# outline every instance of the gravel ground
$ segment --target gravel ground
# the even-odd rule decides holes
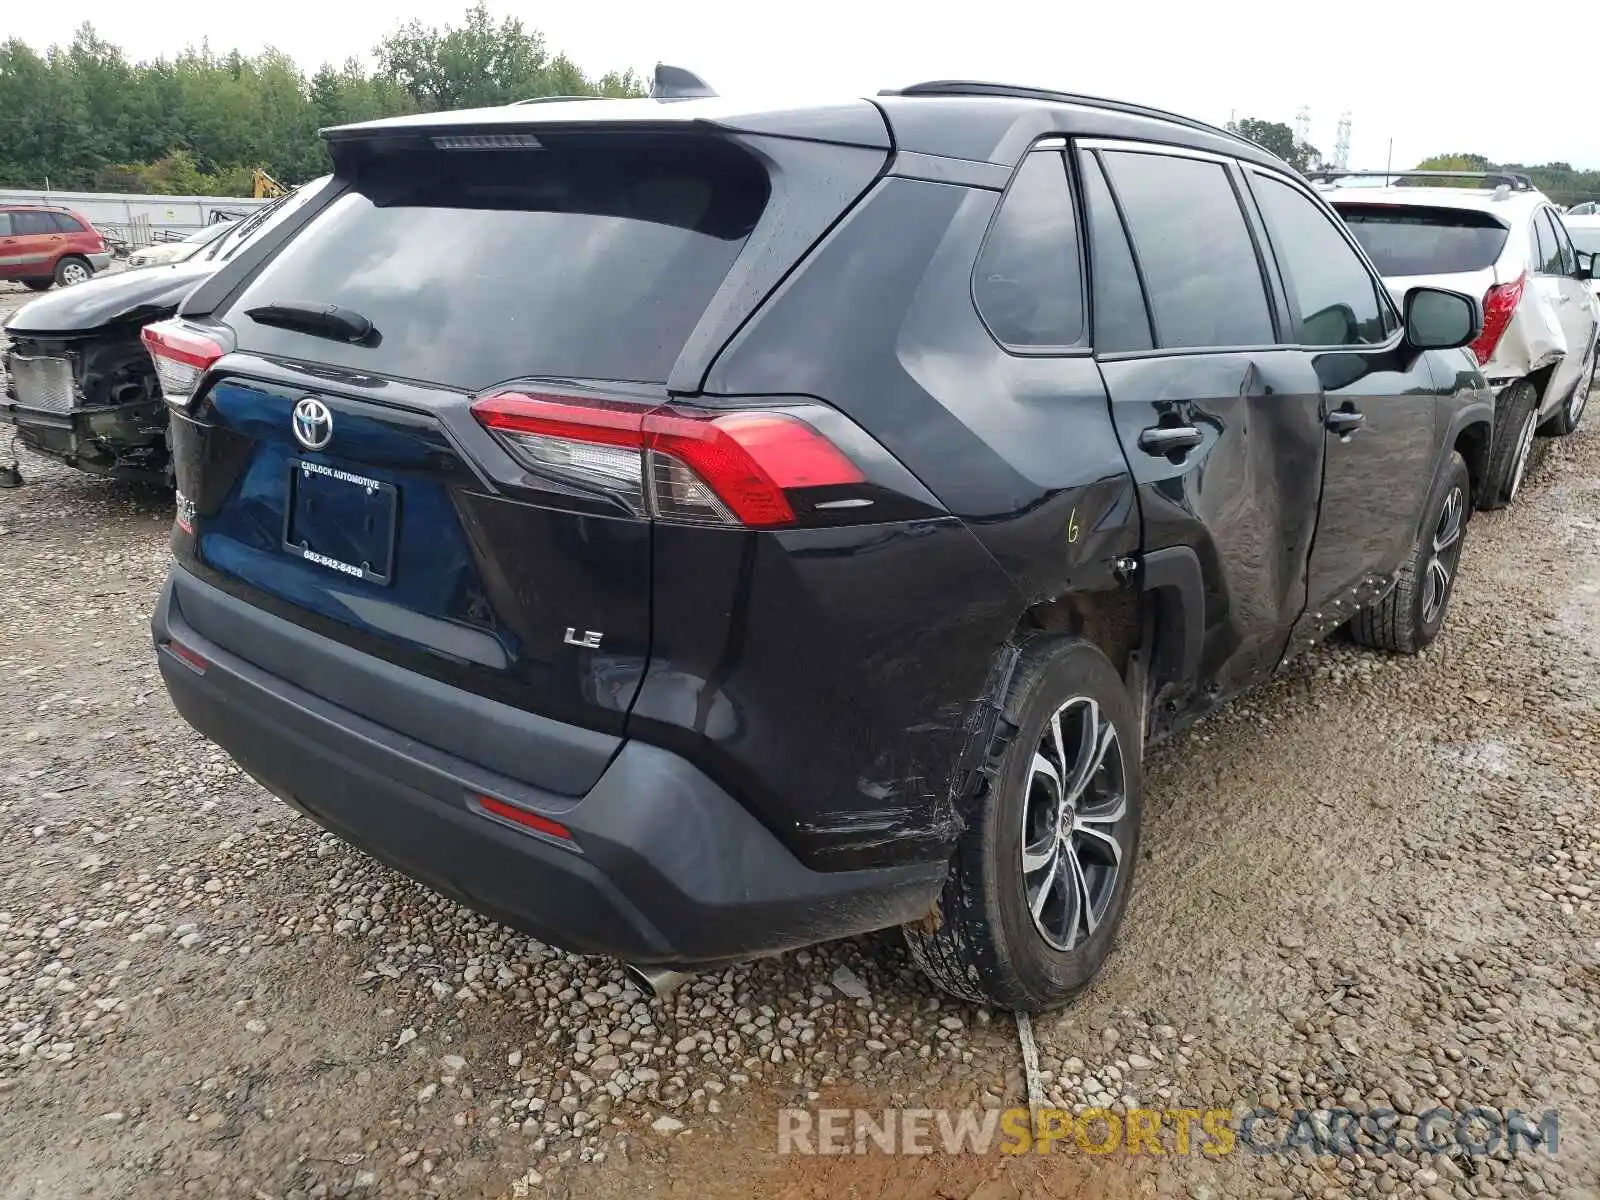
[[[1491,1106],[1561,1114],[1558,1151],[1475,1159],[1415,1152],[1364,1158],[1307,1154],[925,1161],[775,1158],[775,1109],[785,1104],[1014,1104],[1024,1092],[1012,1019],[937,998],[889,936],[837,943],[696,980],[664,1007],[644,998],[613,963],[566,956],[484,920],[376,865],[270,798],[174,715],[153,666],[146,621],[167,560],[168,498],[22,458],[28,487],[0,494],[0,831],[0,1198],[13,1198],[627,1195],[1090,1196],[1600,1196],[1600,750],[1600,432],[1551,445],[1517,509],[1472,522],[1461,584],[1443,639],[1419,660],[1393,660],[1335,643],[1150,756],[1144,862],[1119,948],[1102,978],[1071,1010],[1036,1022],[1046,1096],[1061,1103],[1253,1108]],[[27,297],[0,284],[0,321]]]

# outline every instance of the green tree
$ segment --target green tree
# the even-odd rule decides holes
[[[1249,117],[1231,120],[1227,124],[1228,130],[1266,149],[1303,174],[1320,162],[1320,152],[1309,143],[1299,140],[1290,125]]]
[[[248,193],[252,170],[263,169],[285,182],[301,182],[325,171],[330,163],[318,129],[426,109],[499,104],[528,97],[561,94],[624,96],[644,94],[643,83],[633,71],[611,71],[591,81],[572,59],[550,51],[542,34],[511,17],[496,23],[481,4],[467,11],[459,27],[403,26],[375,47],[376,70],[355,59],[306,74],[290,58],[271,48],[255,55],[214,51],[205,41],[171,58],[134,63],[85,23],[68,44],[39,51],[14,38],[0,43],[0,186],[116,189],[181,192]]]
[[[407,93],[420,111],[507,104],[522,99],[555,95],[642,95],[644,90],[632,72],[605,74],[598,84],[589,81],[575,63],[563,55],[550,55],[542,32],[526,28],[518,18],[506,17],[496,23],[481,0],[465,14],[461,26],[426,26],[416,19],[380,42],[375,52],[381,75]]]
[[[1463,153],[1452,153],[1431,156],[1420,161],[1414,165],[1413,170],[1479,172],[1493,169],[1493,164],[1482,155]],[[1482,182],[1469,179],[1428,180],[1424,178],[1410,178],[1401,177],[1395,181],[1405,186],[1426,183],[1430,186],[1448,186],[1468,188],[1482,186]]]
[[[1559,161],[1533,166],[1513,162],[1497,163],[1480,154],[1453,153],[1428,156],[1414,165],[1414,170],[1500,171],[1526,175],[1532,184],[1558,204],[1569,205],[1590,200],[1600,200],[1600,170],[1578,170],[1568,162]],[[1479,180],[1434,180],[1433,184],[1466,187],[1483,186]],[[1409,182],[1422,183],[1425,179],[1413,177]]]

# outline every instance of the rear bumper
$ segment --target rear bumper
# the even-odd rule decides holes
[[[289,683],[199,634],[184,618],[181,595],[222,595],[176,566],[151,621],[160,669],[179,713],[270,790],[360,849],[462,903],[560,948],[651,964],[688,966],[736,960],[903,923],[928,913],[945,874],[944,863],[821,873],[805,867],[739,803],[678,755],[635,741],[625,742],[591,789],[578,798],[545,792],[419,742]],[[473,798],[484,795],[513,803],[570,829],[570,844],[486,815]],[[323,639],[272,615],[246,608],[268,644],[293,638],[312,652]],[[173,639],[205,658],[203,673],[172,652]]]
[[[112,261],[112,255],[104,252],[85,255],[95,273],[99,273],[108,269]]]

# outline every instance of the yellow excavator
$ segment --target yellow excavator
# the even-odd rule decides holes
[[[253,195],[255,199],[273,199],[286,195],[289,189],[265,171],[257,168],[253,173]]]

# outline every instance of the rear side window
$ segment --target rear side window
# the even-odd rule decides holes
[[[1556,245],[1556,254],[1559,259],[1559,273],[1570,276],[1575,273],[1577,266],[1575,255],[1562,223],[1552,210],[1545,209],[1544,216],[1550,227],[1550,233]]]
[[[1295,296],[1297,329],[1290,340],[1302,346],[1338,346],[1381,343],[1387,339],[1386,325],[1374,278],[1334,222],[1311,199],[1288,184],[1266,175],[1254,172],[1255,188],[1275,254]]]
[[[0,212],[0,236],[9,236],[13,234],[12,219],[12,214],[8,212]]]
[[[1272,345],[1275,337],[1258,258],[1227,169],[1216,162],[1143,153],[1107,152],[1103,160],[1125,215],[1149,296],[1157,343],[1164,348]]]
[[[1080,159],[1090,232],[1092,286],[1094,301],[1094,340],[1097,351],[1109,353],[1152,349],[1153,342],[1143,293],[1127,237],[1097,157],[1087,153]]]
[[[1059,151],[1035,151],[1024,160],[1009,188],[979,256],[974,275],[974,301],[993,335],[1006,346],[1034,348],[1069,346],[1081,340],[1084,330],[1084,309],[1076,222],[1064,155]]]
[[[1559,253],[1554,241],[1553,234],[1543,217],[1542,210],[1532,220],[1530,228],[1530,267],[1535,273],[1560,274]]]
[[[50,213],[35,211],[17,211],[12,214],[14,233],[18,236],[48,234],[55,234],[57,230]]]
[[[1496,262],[1508,238],[1508,229],[1488,213],[1437,208],[1347,204],[1335,206],[1381,275],[1385,277],[1458,273],[1484,270]]]
[[[349,192],[334,201],[272,259],[229,308],[241,348],[477,391],[499,382],[532,375],[663,383],[694,326],[721,285],[766,205],[770,183],[756,159],[725,143],[684,137],[558,145],[552,136],[541,150],[412,152],[362,160]],[[333,304],[371,320],[377,335],[358,345],[255,322],[247,310],[275,303]]]
[[[79,233],[86,232],[84,225],[72,216],[62,213],[53,213],[52,215],[57,231],[64,233]]]

